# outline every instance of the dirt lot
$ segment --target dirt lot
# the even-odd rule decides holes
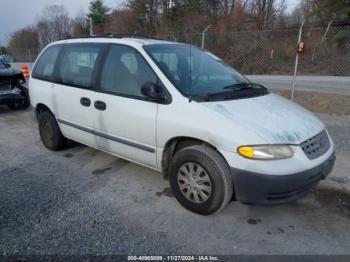
[[[350,254],[350,174],[350,116],[318,114],[326,123],[336,145],[337,151],[337,161],[334,171],[328,179],[324,181],[308,196],[295,203],[276,206],[248,206],[233,202],[220,213],[206,218],[189,212],[180,206],[172,196],[168,183],[159,173],[78,144],[72,144],[69,149],[59,152],[50,152],[42,146],[37,130],[37,124],[31,116],[31,111],[8,111],[5,106],[0,108],[0,255],[19,254],[169,254],[272,254]]]

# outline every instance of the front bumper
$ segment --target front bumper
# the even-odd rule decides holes
[[[5,104],[7,104],[21,101],[25,98],[22,93],[23,92],[15,94],[13,93],[2,95],[0,95],[0,105]]]
[[[243,203],[252,204],[276,204],[290,202],[295,200],[305,195],[312,190],[312,188],[318,184],[321,180],[326,178],[332,170],[335,162],[335,152],[325,161],[319,165],[311,169],[297,173],[288,175],[270,175],[260,174],[232,168],[231,169],[233,176],[236,199]]]

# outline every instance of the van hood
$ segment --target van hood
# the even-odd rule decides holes
[[[264,140],[269,144],[299,144],[321,132],[326,127],[316,116],[304,108],[289,100],[274,94],[267,95],[253,98],[236,100],[213,102],[206,102],[201,104],[231,120],[235,124],[252,132]]]

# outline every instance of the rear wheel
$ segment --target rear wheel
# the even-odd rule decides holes
[[[233,192],[233,184],[229,166],[220,154],[213,149],[205,146],[197,145],[185,148],[175,154],[170,164],[169,173],[170,184],[174,195],[181,205],[193,212],[203,215],[208,215],[219,211],[227,205],[232,198]]]
[[[50,112],[46,111],[40,113],[38,117],[39,127],[39,131],[41,139],[45,147],[49,149],[50,150],[56,151],[62,149],[66,146],[67,142],[67,140],[62,134],[55,118]]]

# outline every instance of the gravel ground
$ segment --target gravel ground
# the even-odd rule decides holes
[[[58,152],[47,151],[42,145],[37,130],[37,125],[31,116],[31,111],[9,111],[4,106],[0,109],[0,255],[66,254],[197,254],[350,254],[350,172],[350,116],[341,116],[319,115],[327,124],[337,148],[337,160],[335,168],[331,176],[320,184],[311,194],[295,203],[275,206],[249,206],[233,202],[220,213],[206,217],[197,215],[183,209],[172,196],[168,183],[160,173],[109,155],[79,144],[72,144],[68,149]]]

